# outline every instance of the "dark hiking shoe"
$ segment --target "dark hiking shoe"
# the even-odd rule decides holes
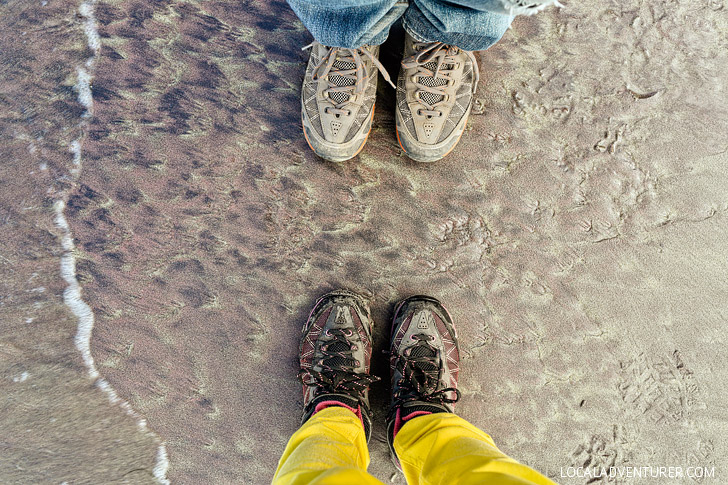
[[[371,414],[369,409],[368,392],[370,384],[380,379],[369,375],[371,354],[371,322],[369,309],[365,301],[355,294],[344,291],[335,291],[320,298],[313,308],[303,329],[303,335],[300,347],[300,367],[299,378],[303,384],[304,408],[302,423],[306,422],[313,414],[329,406],[338,406],[350,409],[362,420],[368,441],[371,428]]]
[[[392,394],[390,409],[387,418],[387,436],[392,458],[396,466],[401,469],[393,447],[394,437],[404,423],[413,418],[421,415],[444,412],[453,413],[453,404],[461,397],[457,387],[459,368],[459,352],[456,334],[451,317],[438,300],[427,296],[413,296],[398,304],[392,326],[390,349],[390,363]]]
[[[394,87],[386,71],[377,58],[380,46],[363,46],[357,49],[349,49],[334,47],[328,47],[314,41],[310,46],[311,52],[302,87],[302,120],[304,135],[311,149],[319,156],[330,161],[339,162],[347,160],[358,154],[367,140],[371,127],[374,109],[378,76],[376,72],[380,71],[388,82]]]
[[[472,52],[462,50],[454,46],[436,42],[418,42],[406,33],[403,62],[398,79],[397,90],[396,128],[399,144],[409,157],[418,162],[434,162],[444,157],[455,147],[464,131],[471,108],[479,77],[477,62]]]

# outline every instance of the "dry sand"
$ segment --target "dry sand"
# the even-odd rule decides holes
[[[445,301],[458,325],[463,356],[459,413],[491,434],[503,450],[564,484],[607,483],[560,476],[569,466],[715,466],[715,476],[700,483],[725,483],[728,478],[726,325],[728,318],[728,12],[723,0],[575,1],[530,18],[518,18],[500,44],[480,54],[481,82],[473,115],[457,152],[437,164],[421,165],[407,160],[394,140],[393,93],[381,82],[373,133],[365,150],[353,161],[337,165],[315,158],[301,137],[299,93],[310,37],[284,2],[161,2],[102,1],[85,10],[71,0],[0,3],[0,180],[2,297],[0,311],[0,483],[156,483],[268,483],[288,437],[297,427],[301,410],[300,386],[295,379],[299,330],[316,296],[342,286],[369,296],[375,321],[375,354],[385,346],[392,307],[398,299],[424,291]],[[76,259],[78,280],[96,319],[89,351],[103,380],[93,380],[73,340],[79,320],[64,302],[61,260]],[[388,461],[383,426],[388,387],[383,382],[373,388],[375,420],[370,471],[382,480],[405,483]],[[381,57],[394,75],[400,38],[393,34]],[[63,246],[64,229],[55,223],[60,200],[76,249]],[[110,401],[98,385],[107,381],[129,408]],[[694,483],[686,479],[616,480],[609,483]],[[158,453],[163,442],[169,455],[169,469]],[[387,371],[382,357],[373,370],[382,377]]]

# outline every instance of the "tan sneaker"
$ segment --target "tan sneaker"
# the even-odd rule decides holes
[[[455,147],[464,131],[479,77],[477,62],[472,52],[462,50],[456,47],[438,42],[418,42],[406,33],[403,62],[398,79],[396,121],[397,137],[400,145],[411,159],[421,162],[434,162],[444,157]]]
[[[312,150],[319,156],[332,162],[340,162],[350,159],[359,153],[367,140],[371,127],[374,110],[377,82],[377,70],[381,71],[386,80],[394,87],[386,71],[378,60],[379,46],[363,46],[357,49],[349,49],[324,46],[316,41],[303,49],[312,48],[302,88],[302,122],[305,137]]]

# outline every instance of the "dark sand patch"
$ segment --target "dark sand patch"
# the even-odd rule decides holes
[[[725,347],[727,211],[726,19],[717,2],[572,2],[567,8],[517,20],[500,45],[479,55],[482,76],[475,113],[457,153],[437,164],[421,166],[402,156],[393,134],[392,94],[382,82],[374,127],[367,148],[353,161],[336,166],[312,155],[300,134],[298,93],[310,38],[284,2],[164,2],[148,5],[119,0],[96,4],[102,48],[94,79],[95,114],[83,145],[84,169],[66,213],[77,241],[79,278],[98,319],[91,346],[100,371],[168,443],[173,483],[268,483],[287,439],[299,424],[301,391],[295,379],[299,330],[315,298],[329,289],[345,286],[371,296],[375,326],[375,354],[384,347],[393,305],[399,298],[426,291],[447,303],[459,329],[463,356],[462,399],[457,411],[491,434],[504,450],[564,483],[586,483],[559,477],[560,468],[587,464],[717,466],[726,451],[725,368],[715,357]],[[381,424],[386,404],[386,385],[380,382],[372,391],[376,418],[370,471],[386,481],[392,474]],[[384,359],[374,364],[374,373],[386,375]],[[387,66],[396,66],[396,56],[384,54]]]

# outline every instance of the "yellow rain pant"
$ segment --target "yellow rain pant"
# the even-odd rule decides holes
[[[408,484],[447,485],[459,484],[468,485],[555,485],[555,483],[532,469],[515,461],[498,450],[490,436],[454,414],[438,413],[416,417],[405,423],[395,437],[394,446],[402,466]],[[319,485],[382,484],[366,472],[370,460],[363,426],[357,416],[349,410],[341,407],[329,407],[315,414],[291,437],[281,458],[273,481],[274,485]]]

